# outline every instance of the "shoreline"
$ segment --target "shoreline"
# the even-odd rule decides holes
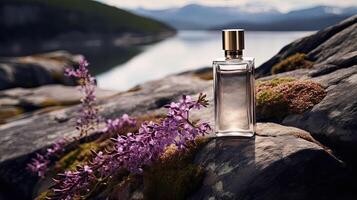
[[[10,57],[25,56],[50,52],[60,50],[70,51],[87,48],[91,49],[102,48],[119,48],[134,47],[139,45],[143,45],[155,43],[176,35],[178,31],[166,31],[161,33],[153,34],[127,33],[119,35],[114,35],[110,34],[108,35],[88,34],[72,33],[59,36],[50,40],[43,41],[27,40],[12,41],[5,44],[4,43],[0,45],[0,58],[5,57]]]

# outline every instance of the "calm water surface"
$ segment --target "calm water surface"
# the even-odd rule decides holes
[[[212,60],[223,55],[220,32],[198,31],[180,31],[177,35],[163,41],[147,46],[142,47],[142,52],[133,57],[129,60],[97,76],[99,87],[107,89],[118,90],[126,90],[140,83],[150,80],[158,79],[170,74],[181,72],[187,70],[195,69],[206,66],[211,66]],[[255,57],[256,66],[258,66],[273,56],[285,45],[299,38],[314,33],[312,32],[247,32],[245,36],[246,38],[246,49],[243,54],[251,57]]]

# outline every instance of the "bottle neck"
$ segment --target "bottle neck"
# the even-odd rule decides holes
[[[225,50],[225,58],[228,59],[241,59],[243,55],[243,51],[241,50],[232,50],[234,51],[230,50]]]

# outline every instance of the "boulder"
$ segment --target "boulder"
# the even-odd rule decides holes
[[[354,153],[357,152],[357,97],[357,89],[357,65],[352,67],[338,70],[332,73],[313,78],[313,80],[325,85],[327,93],[325,98],[311,109],[301,114],[292,115],[288,116],[283,120],[282,124],[298,127],[308,131],[318,140],[335,151],[344,159],[352,164],[356,164],[357,160]]]
[[[257,69],[259,76],[269,75],[271,70],[275,64],[291,55],[298,53],[305,53],[310,60],[314,61],[313,67],[309,69],[299,69],[270,76],[261,77],[261,80],[266,80],[278,77],[284,77],[288,76],[304,80],[311,80],[320,84],[325,88],[326,94],[322,101],[303,113],[290,115],[284,118],[282,123],[289,126],[294,126],[305,130],[311,133],[313,137],[336,152],[339,156],[347,162],[356,165],[357,160],[354,154],[357,152],[357,135],[357,69],[357,15],[356,15],[336,25],[320,31],[310,36],[298,40],[286,46],[275,56]]]
[[[0,58],[0,90],[17,87],[23,87],[27,88],[31,87],[35,87],[48,84],[55,84],[55,83],[67,85],[76,85],[74,79],[63,76],[65,66],[72,66],[79,62],[80,56],[78,55],[72,55],[66,52],[62,51],[57,51],[57,52],[28,56],[12,58]]]
[[[206,172],[201,188],[188,199],[202,199],[217,200],[222,199],[279,200],[292,199],[296,200],[319,199],[352,199],[355,195],[349,184],[352,180],[348,177],[348,173],[344,164],[330,154],[320,144],[303,139],[312,137],[307,132],[294,128],[271,123],[258,123],[256,137],[251,139],[233,138],[217,138],[210,141],[196,156],[195,163],[203,166]]]

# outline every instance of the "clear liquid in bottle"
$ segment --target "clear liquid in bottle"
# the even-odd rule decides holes
[[[223,48],[227,56],[223,59],[217,60],[213,62],[214,76],[214,90],[215,112],[215,128],[216,136],[233,136],[250,137],[254,136],[255,130],[255,99],[254,76],[254,58],[247,58],[242,56],[242,49],[244,49],[244,32],[240,29],[235,29],[231,30],[223,30]]]

